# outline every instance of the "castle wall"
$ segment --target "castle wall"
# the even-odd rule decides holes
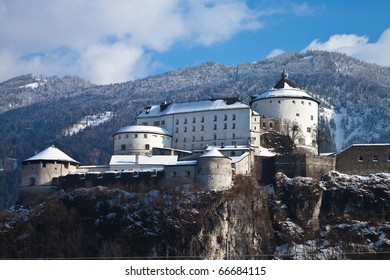
[[[207,157],[203,158],[201,156],[198,160],[196,171],[196,181],[201,185],[210,189],[227,189],[231,187],[232,179],[232,173],[230,160],[227,158],[211,158]]]
[[[168,135],[163,135],[154,133],[142,132],[128,132],[126,133],[121,133],[114,136],[114,155],[146,155],[151,153],[153,148],[171,148],[172,138]]]
[[[318,106],[317,102],[301,98],[294,98],[271,98],[261,99],[253,101],[252,108],[259,113],[262,119],[262,126],[265,130],[276,118],[282,120],[282,122],[279,126],[279,132],[283,133],[288,132],[297,134],[296,143],[302,145],[317,147],[316,138],[316,131],[318,124]],[[294,125],[299,125],[299,130],[294,131]],[[268,123],[267,119],[271,119]],[[275,130],[278,128],[276,125]]]
[[[279,155],[275,157],[275,172],[282,172],[287,176],[292,178],[297,176],[310,177],[314,178],[319,179],[327,172],[331,170],[335,170],[336,161],[335,157],[329,156],[330,157],[319,156],[307,154],[295,154],[286,156]]]
[[[390,144],[355,144],[337,154],[336,166],[336,170],[342,173],[351,174],[365,174],[376,173],[381,172],[390,173]]]
[[[23,164],[22,173],[22,180],[21,185],[22,187],[29,186],[48,185],[52,184],[53,178],[66,175],[72,172],[75,172],[77,168],[75,164],[59,162],[46,162],[41,161],[37,162],[27,162]]]
[[[195,182],[196,172],[196,162],[193,163],[195,164],[187,165],[177,165],[165,166],[164,171],[164,178],[165,180],[173,182],[174,181],[178,181],[182,183],[193,183]]]

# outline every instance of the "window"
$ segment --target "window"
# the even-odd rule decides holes
[[[361,155],[359,155],[358,160],[358,162],[363,162],[364,161],[364,157]]]
[[[191,122],[195,123],[196,121],[196,119],[197,118],[193,117],[193,121]]]
[[[237,138],[236,137],[235,133],[233,133],[232,136],[233,139]]]
[[[311,116],[311,120],[314,120],[314,116],[312,114]]]
[[[224,123],[224,129],[227,129],[227,123]]]
[[[272,100],[270,100],[269,103],[272,103]]]
[[[230,154],[231,156],[235,156],[236,155],[235,151],[231,151]]]
[[[184,132],[187,132],[187,127],[184,127]]]
[[[121,139],[121,135],[119,135],[118,138],[118,140]]]
[[[30,184],[28,185],[33,186],[37,183],[35,183],[35,178],[34,177],[30,177]]]
[[[204,125],[201,126],[201,131],[204,131]]]
[[[293,127],[293,131],[299,131],[299,126],[298,125],[294,125]]]
[[[311,107],[311,102],[309,102],[308,103]]]
[[[134,138],[138,138],[138,134],[134,134],[133,136]]]
[[[213,130],[217,130],[217,124],[214,124],[214,126]]]
[[[121,145],[121,149],[122,151],[126,149],[126,145]]]
[[[311,128],[309,127],[307,127],[307,132],[310,133],[311,132]]]
[[[269,123],[269,128],[271,128],[272,130],[273,126],[273,123],[271,123],[273,122]]]
[[[126,139],[130,137],[129,136],[128,134],[125,134],[125,137]]]
[[[175,133],[178,133],[178,127],[175,127]]]
[[[204,120],[204,116],[201,117],[201,121],[203,124]]]
[[[175,139],[175,143],[178,143],[178,139],[176,137]]]
[[[281,104],[281,102],[282,101],[278,100],[278,104]]]
[[[263,129],[267,128],[266,127],[266,122],[263,122],[262,125]]]
[[[195,142],[195,136],[192,136],[192,142]]]
[[[145,150],[149,150],[150,149],[150,145],[149,144],[145,144]]]
[[[373,157],[373,162],[378,162],[378,157],[379,156],[375,155]]]
[[[213,136],[214,141],[215,140],[217,139],[217,135],[215,133]]]
[[[296,113],[296,116],[299,117],[301,115],[298,113]]]
[[[178,125],[179,124],[179,120],[177,119],[176,118],[175,124]]]
[[[232,123],[232,129],[235,129],[235,123]]]
[[[214,121],[217,121],[217,115],[214,115]]]
[[[195,126],[193,126],[192,129],[193,133],[195,130]]]
[[[160,121],[154,121],[154,126],[160,126]]]
[[[187,124],[187,118],[184,119],[184,124]]]
[[[224,121],[227,121],[227,115],[225,113],[224,117]]]
[[[186,177],[190,177],[190,171],[186,171]]]
[[[46,163],[42,163],[42,167],[45,168],[46,168]]]
[[[144,126],[148,126],[148,122],[142,122],[143,127]]]
[[[144,134],[144,138],[147,138],[147,134]]]
[[[236,120],[236,115],[234,113],[232,116],[232,120]]]
[[[389,163],[390,161],[390,155],[388,155],[387,160]]]
[[[304,101],[301,101],[301,104],[304,105]]]
[[[176,171],[173,171],[172,173],[172,177],[176,177],[177,175]]]
[[[293,100],[292,103],[295,104],[295,100]]]
[[[161,122],[161,125],[165,125],[165,121],[163,119]]]
[[[183,142],[186,143],[186,138],[185,139],[184,137]]]
[[[203,135],[201,138],[201,141],[204,141]]]

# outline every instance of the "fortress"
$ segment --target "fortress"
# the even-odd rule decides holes
[[[336,164],[338,155],[319,156],[317,139],[319,106],[319,101],[307,92],[298,88],[289,78],[285,70],[280,80],[269,90],[252,96],[250,106],[235,98],[224,98],[182,103],[172,103],[162,102],[158,105],[147,106],[136,118],[136,125],[120,128],[113,136],[114,145],[113,154],[108,165],[84,166],[53,146],[23,161],[22,187],[59,185],[65,188],[71,188],[102,185],[109,186],[121,185],[133,190],[137,189],[144,180],[174,184],[194,184],[207,189],[221,190],[229,188],[235,175],[250,175],[260,182],[270,182],[277,171],[283,171],[290,176],[303,176],[320,177],[327,171],[338,168],[348,174],[348,163],[341,154],[341,160]],[[271,131],[275,131],[282,135],[288,135],[295,144],[294,154],[290,156],[281,156],[261,146],[261,136]],[[390,144],[379,145],[382,154],[376,154],[376,145],[371,145],[373,155],[364,154],[365,160],[371,156],[376,160],[370,170],[376,170],[375,166],[380,166],[382,172],[390,172]],[[364,170],[363,160],[356,154],[360,170]],[[388,156],[383,161],[378,158],[384,155]]]

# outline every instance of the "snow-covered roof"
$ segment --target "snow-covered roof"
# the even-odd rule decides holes
[[[340,154],[346,151],[347,150],[351,149],[355,147],[385,147],[390,146],[390,143],[362,143],[358,144],[353,144],[345,148],[339,152],[337,153]]]
[[[263,99],[278,98],[289,98],[308,99],[319,103],[319,101],[315,99],[308,93],[303,90],[299,89],[292,81],[288,80],[288,74],[284,71],[282,74],[282,78],[276,83],[274,87],[258,95],[253,95],[252,97],[251,104],[255,101]]]
[[[178,156],[174,155],[175,156],[169,155],[158,155],[148,156],[138,155],[140,156],[132,155],[113,155],[111,158],[109,165],[111,166],[114,165],[171,165],[176,164]]]
[[[246,152],[241,155],[239,156],[230,156],[231,162],[234,163],[240,162],[240,161],[248,156],[249,156],[249,152]]]
[[[225,157],[222,153],[217,150],[219,149],[213,149],[206,151],[203,155],[199,156],[203,158],[208,157],[221,157],[225,158]]]
[[[123,127],[116,132],[115,135],[117,134],[126,133],[149,133],[166,135],[170,135],[168,131],[163,128],[155,126],[147,126],[135,125],[131,125],[133,126],[129,126]]]
[[[228,98],[230,99],[225,99],[207,100],[191,102],[181,103],[176,103],[156,105],[146,107],[142,112],[137,118],[141,118],[154,117],[158,116],[176,114],[193,112],[208,111],[224,110],[231,109],[250,109],[250,107],[242,102],[235,98]]]
[[[79,164],[79,162],[73,159],[63,152],[57,148],[53,146],[51,146],[44,150],[25,160],[24,161],[24,162],[33,161],[53,161],[68,162],[75,163]]]

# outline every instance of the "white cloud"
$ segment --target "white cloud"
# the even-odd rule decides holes
[[[273,50],[272,50],[268,56],[265,58],[269,58],[285,53],[285,51],[281,49],[275,49]]]
[[[24,0],[0,0],[0,58],[2,58],[0,66],[0,81],[24,73],[51,75],[79,75],[97,83],[107,83],[125,81],[146,75],[149,69],[157,63],[150,60],[151,53],[168,51],[177,43],[183,43],[188,46],[198,45],[207,46],[228,40],[239,32],[261,28],[261,24],[254,10],[250,9],[243,0],[137,0],[130,1],[118,0],[40,0],[38,5],[36,1]]]
[[[368,62],[374,63],[385,66],[390,66],[390,54],[388,50],[390,49],[390,28],[386,29],[380,37],[377,42],[371,43],[369,42],[369,38],[366,36],[360,36],[353,34],[339,34],[331,36],[328,41],[322,43],[318,40],[313,41],[302,51],[311,50],[322,50],[340,52]]]

